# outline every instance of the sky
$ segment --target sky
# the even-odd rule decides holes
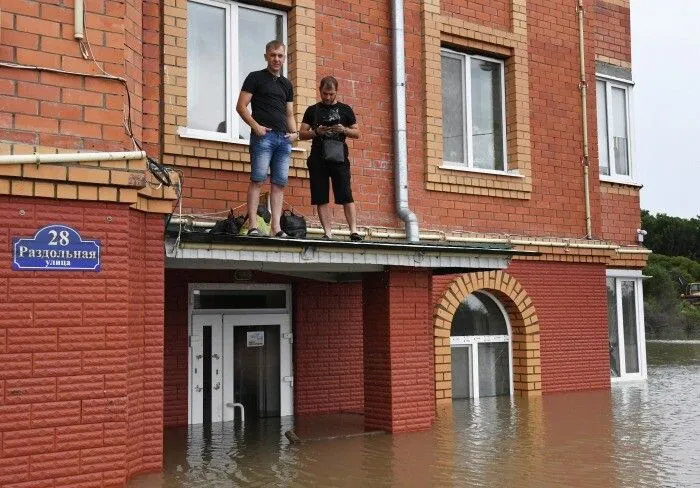
[[[685,218],[700,216],[700,0],[631,0],[632,70],[635,85],[633,95],[634,158],[637,172],[637,179],[643,186],[641,193],[641,207],[654,214],[659,213]]]

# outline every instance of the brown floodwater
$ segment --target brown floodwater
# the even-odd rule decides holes
[[[648,343],[648,381],[613,384],[611,391],[552,394],[532,401],[504,397],[484,398],[477,401],[454,401],[452,414],[439,419],[430,431],[407,434],[362,433],[362,416],[351,415],[266,419],[241,425],[237,422],[165,430],[164,470],[160,473],[143,475],[131,480],[128,488],[253,487],[419,487],[442,486],[467,487],[700,487],[700,344]],[[294,425],[303,442],[290,445],[283,433]]]

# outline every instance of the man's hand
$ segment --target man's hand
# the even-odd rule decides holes
[[[341,124],[339,123],[334,125],[330,128],[332,132],[339,134],[344,134],[346,130],[346,128]]]
[[[331,128],[323,125],[319,125],[315,130],[314,132],[318,135],[323,136],[333,131],[332,130]]]
[[[262,126],[258,124],[255,124],[255,127],[252,128],[252,130],[256,136],[261,137],[265,136],[266,134],[270,129],[266,127]]]
[[[287,138],[290,142],[294,142],[300,140],[300,137],[299,132],[290,132],[285,134],[286,140]]]

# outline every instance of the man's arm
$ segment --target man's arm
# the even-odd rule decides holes
[[[246,124],[250,126],[252,131],[259,137],[264,136],[268,130],[268,128],[262,126],[255,121],[247,107],[250,103],[252,99],[252,93],[241,91],[236,106],[236,110]]]
[[[310,125],[304,122],[302,122],[299,129],[299,140],[306,140],[313,139],[316,135],[314,130],[312,129]]]
[[[297,131],[297,126],[293,111],[293,102],[286,102],[286,110],[287,128],[288,132],[286,136],[291,141],[299,140],[300,135]]]
[[[330,127],[331,132],[345,135],[347,137],[355,139],[359,139],[360,133],[358,125],[356,123],[348,127],[344,126],[341,124],[336,124]]]

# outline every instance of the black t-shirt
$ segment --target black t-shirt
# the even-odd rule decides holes
[[[253,119],[259,124],[279,132],[288,132],[286,109],[286,104],[293,101],[293,88],[291,82],[283,76],[276,76],[266,69],[249,73],[242,86],[241,90],[252,94],[251,102]]]
[[[351,107],[345,103],[336,102],[335,104],[329,105],[318,103],[307,108],[302,119],[302,123],[306,123],[314,130],[320,125],[331,126],[339,123],[348,128],[357,123],[356,117]],[[324,138],[329,138],[338,139],[345,142],[346,136],[342,134],[328,134],[325,136],[315,136],[312,141],[311,155],[315,156],[320,146],[320,141]],[[346,147],[346,158],[347,156],[347,145]]]

